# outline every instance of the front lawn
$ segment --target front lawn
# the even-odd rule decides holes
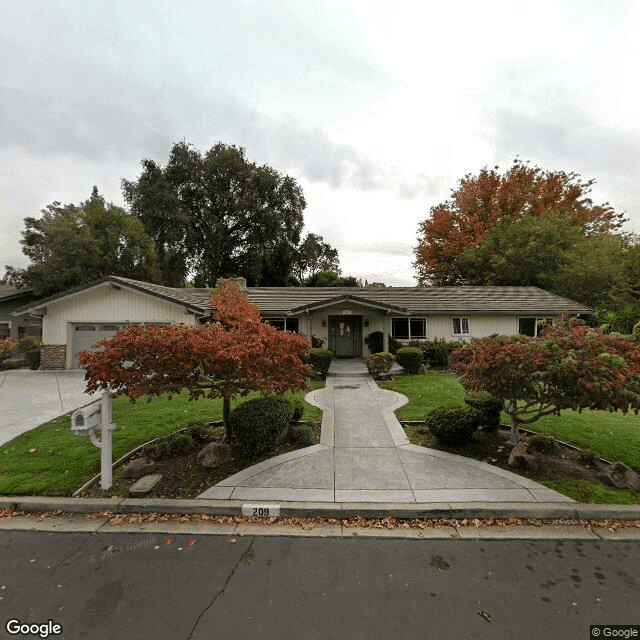
[[[611,461],[621,461],[636,469],[640,469],[640,417],[633,414],[612,413],[599,411],[585,411],[581,413],[566,411],[559,416],[548,416],[528,427],[532,430],[551,433],[555,438],[595,452],[601,457]],[[455,375],[442,372],[430,372],[426,375],[400,376],[396,380],[378,383],[381,387],[402,393],[409,398],[410,402],[396,412],[399,419],[406,421],[423,420],[427,412],[444,404],[463,404],[464,392]],[[574,477],[579,463],[572,462],[573,454],[564,456],[557,465],[549,465],[537,472],[517,472],[580,502],[623,504],[640,504],[640,496],[632,491],[615,489],[597,481]],[[452,449],[442,446],[427,432],[419,428],[407,426],[405,430],[412,443],[440,449],[486,461],[508,469],[507,460],[509,448],[505,445],[509,435],[505,432],[496,435],[497,440],[479,434],[472,444],[462,449]],[[561,467],[574,465],[569,476]],[[503,423],[508,420],[503,414]]]
[[[80,486],[100,471],[100,452],[91,443],[88,437],[82,437],[72,434],[69,413],[19,436],[0,447],[0,494],[11,495],[70,495]],[[133,404],[123,397],[114,400],[114,420],[116,427],[113,436],[113,455],[114,461],[132,449],[152,439],[182,428],[192,421],[214,422],[222,419],[222,400],[201,399],[196,401],[189,401],[187,393],[183,393],[169,400],[166,395],[148,402],[143,399]],[[302,421],[320,421],[322,412],[318,409],[304,402],[305,411]],[[232,403],[232,407],[259,394],[253,393]],[[323,387],[325,383],[311,382],[311,389]],[[301,392],[293,394],[303,400],[305,393]]]
[[[580,413],[573,411],[563,411],[560,416],[548,416],[529,426],[531,430],[550,433],[556,438],[576,445],[581,448],[594,450],[603,458],[613,461],[621,461],[636,469],[640,469],[640,416],[630,413],[625,415],[620,412],[591,411],[587,410]],[[464,404],[464,392],[455,375],[436,371],[421,375],[398,376],[394,381],[387,381],[379,383],[381,387],[402,393],[409,398],[410,402],[395,413],[399,420],[423,420],[427,412],[443,404]],[[503,422],[507,422],[507,417],[503,415]]]

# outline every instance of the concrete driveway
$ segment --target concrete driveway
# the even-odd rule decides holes
[[[56,417],[97,400],[97,396],[85,394],[84,370],[54,371],[12,370],[0,373],[0,445],[33,428]]]

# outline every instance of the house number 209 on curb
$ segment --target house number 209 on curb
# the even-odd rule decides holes
[[[242,516],[259,517],[265,517],[280,516],[280,505],[266,504],[242,504]]]

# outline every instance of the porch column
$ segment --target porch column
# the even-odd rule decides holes
[[[309,341],[311,342],[313,334],[313,315],[312,313],[308,313],[307,320],[307,333]]]
[[[383,318],[383,351],[388,353],[389,349],[389,318],[385,315]]]

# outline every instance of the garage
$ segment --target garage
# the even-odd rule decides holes
[[[73,325],[72,352],[72,369],[80,368],[81,366],[78,360],[78,353],[82,351],[92,351],[96,342],[108,338],[113,337],[123,324],[84,323]]]

